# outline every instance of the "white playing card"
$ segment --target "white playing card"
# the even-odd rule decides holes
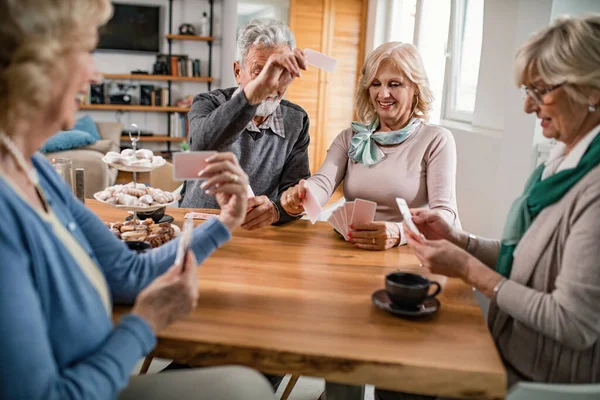
[[[176,254],[175,265],[181,265],[183,262],[187,251],[191,242],[192,232],[194,227],[193,218],[189,218],[184,221],[182,233],[179,238],[179,241]]]
[[[403,221],[408,227],[412,232],[418,235],[422,235],[421,234],[418,229],[414,223],[407,203],[404,199],[400,198],[396,198],[397,205],[403,218]]]
[[[328,72],[332,72],[335,68],[337,64],[338,60],[334,58],[328,56],[324,54],[307,48],[304,51],[305,60],[310,64],[314,66],[324,70]]]
[[[250,185],[249,184],[247,188],[248,190],[248,199],[255,197],[255,195]]]
[[[319,218],[322,211],[322,208],[314,194],[311,183],[307,181],[306,191],[306,195],[302,202],[305,212],[312,224],[315,224]]]
[[[375,215],[377,204],[374,202],[361,199],[356,199],[354,202],[351,224],[360,223],[368,223],[373,222]]]

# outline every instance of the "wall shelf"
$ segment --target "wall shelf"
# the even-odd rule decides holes
[[[188,137],[172,137],[160,135],[156,135],[152,136],[140,136],[139,142],[160,142],[177,143],[186,142]],[[125,135],[121,137],[121,141],[130,141],[129,136]]]
[[[103,79],[116,80],[139,80],[162,81],[174,81],[197,82],[213,82],[213,77],[194,77],[180,76],[162,75],[140,74],[103,74]]]
[[[170,40],[192,41],[202,41],[211,42],[215,40],[215,37],[211,36],[186,35],[172,34],[168,34],[167,33],[166,38]]]
[[[154,106],[132,105],[104,104],[87,104],[80,106],[80,110],[112,111],[129,111],[152,112],[175,112],[186,113],[190,111],[190,107],[162,106]]]

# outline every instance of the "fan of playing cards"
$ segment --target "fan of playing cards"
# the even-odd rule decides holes
[[[327,221],[330,225],[348,241],[349,225],[360,223],[368,223],[373,222],[377,206],[376,202],[360,199],[355,199],[355,201],[347,202],[335,210]]]

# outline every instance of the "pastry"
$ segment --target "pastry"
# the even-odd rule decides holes
[[[135,152],[135,157],[138,159],[144,159],[152,161],[154,156],[154,155],[152,151],[147,149],[140,149]]]
[[[125,150],[121,151],[121,155],[124,157],[133,157],[135,153],[133,149],[123,149]]]
[[[133,231],[129,232],[125,232],[121,233],[121,238],[126,241],[144,241],[148,235],[147,236],[147,232],[143,231]]]
[[[129,224],[131,225],[123,225],[120,229],[121,232],[141,231],[146,231],[148,230],[147,225],[139,224],[140,225],[135,225]]]
[[[139,198],[146,195],[148,190],[144,189],[140,189],[131,187],[126,187],[120,192],[122,193]],[[152,203],[147,203],[150,204]]]

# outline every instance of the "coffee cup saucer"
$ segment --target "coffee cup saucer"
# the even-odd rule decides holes
[[[414,308],[401,308],[394,305],[391,301],[385,289],[376,290],[372,295],[372,302],[379,308],[397,316],[406,317],[421,317],[433,315],[439,310],[440,306],[439,300],[435,298],[426,300],[420,305]]]

